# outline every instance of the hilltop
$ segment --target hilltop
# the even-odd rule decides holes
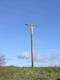
[[[39,67],[41,68],[35,67],[34,68],[28,67],[17,67],[13,66],[10,66],[6,67],[0,67],[0,80],[60,80],[58,79],[60,76],[60,67]]]

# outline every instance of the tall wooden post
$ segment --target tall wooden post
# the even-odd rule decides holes
[[[29,28],[30,26],[31,32],[31,57],[32,63],[32,67],[34,67],[34,60],[33,49],[33,28],[38,25],[34,24],[26,24]]]
[[[33,27],[31,27],[31,55],[32,59],[31,57],[32,61],[32,67],[34,67],[34,60],[33,49]]]

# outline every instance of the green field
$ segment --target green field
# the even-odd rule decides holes
[[[60,80],[59,78],[60,76],[60,67],[39,67],[41,68],[35,67],[34,68],[28,67],[18,67],[10,66],[8,67],[0,67],[0,80]]]

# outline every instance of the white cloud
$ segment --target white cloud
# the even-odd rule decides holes
[[[45,62],[49,61],[49,58],[42,58],[44,57],[40,54],[35,54],[34,56],[34,60],[37,61],[41,62]]]
[[[48,65],[51,67],[55,66],[56,65],[55,62],[52,62]]]
[[[51,61],[57,58],[58,57],[56,53],[51,53],[53,54],[49,57],[50,56],[46,57],[45,57],[41,54],[34,54],[34,61],[41,62],[46,62]],[[28,59],[32,56],[29,55],[32,54],[28,52],[24,52],[16,57],[19,59]]]
[[[36,61],[40,61],[42,59],[42,55],[40,54],[35,54],[34,57],[35,62]]]
[[[23,52],[22,54],[17,56],[18,59],[29,59],[30,57],[30,53],[28,52]]]
[[[43,59],[39,61],[43,62],[48,62],[49,60],[49,58],[41,58]]]
[[[50,60],[53,60],[57,58],[59,56],[55,53],[52,53],[51,58],[50,56]]]
[[[38,62],[47,62],[55,59],[59,56],[55,53],[51,53],[53,54],[48,58],[44,58],[41,54],[35,54],[34,56],[34,60]]]

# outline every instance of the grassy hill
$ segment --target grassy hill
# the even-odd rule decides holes
[[[0,80],[60,80],[60,79],[58,79],[60,76],[60,67],[39,67],[41,68],[33,67],[35,68],[28,67],[30,68],[24,67],[18,67],[11,66],[7,67],[0,67]]]

